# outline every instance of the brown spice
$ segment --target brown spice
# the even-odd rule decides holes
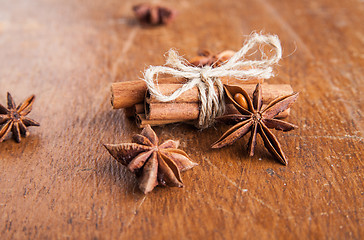
[[[288,95],[294,92],[290,84],[264,84],[263,87],[264,87],[263,96],[263,103],[266,104],[278,97]],[[184,103],[188,102],[189,103],[193,102],[196,103],[200,102],[199,95],[199,91],[197,86],[186,91],[173,101],[177,103]],[[162,94],[167,96],[172,94],[177,90],[183,86],[182,84],[164,84],[160,83],[158,86],[159,90]],[[246,84],[245,82],[241,83],[237,83],[230,81],[224,81],[223,84],[230,85],[242,87],[252,98],[257,82],[253,84]],[[154,97],[148,90],[145,96],[145,100],[149,103],[156,103],[161,102]],[[215,88],[215,93],[218,94],[217,86]]]
[[[236,124],[223,134],[221,138],[211,146],[214,148],[221,148],[225,146],[230,145],[245,135],[250,131],[251,133],[250,139],[248,145],[250,156],[254,156],[254,150],[256,143],[256,136],[258,132],[260,134],[268,151],[279,160],[282,164],[287,165],[287,160],[278,141],[269,128],[273,128],[277,130],[288,131],[295,129],[298,126],[276,119],[276,116],[290,107],[296,100],[298,96],[298,93],[294,93],[283,97],[279,97],[271,102],[262,110],[262,92],[261,85],[257,84],[256,88],[253,94],[253,99],[251,99],[246,91],[237,86],[225,86],[225,91],[227,96],[235,106],[239,112],[239,114],[232,114],[221,117],[220,120],[228,122],[235,122]],[[244,96],[248,106],[247,109],[237,102]]]
[[[34,94],[27,99],[21,104],[17,107],[10,93],[7,93],[7,103],[8,107],[6,108],[0,104],[0,142],[4,141],[5,138],[12,132],[13,139],[17,142],[21,142],[21,136],[26,137],[30,134],[27,128],[29,126],[40,126],[39,123],[25,116],[27,116],[31,111],[34,102],[35,98]]]
[[[143,128],[147,126],[147,125],[154,126],[166,125],[169,124],[181,122],[181,120],[172,120],[174,119],[168,120],[151,120],[146,118],[145,114],[141,113],[135,115],[136,123],[138,127],[139,128]]]
[[[126,166],[130,171],[135,173],[138,178],[140,190],[146,194],[154,189],[155,186],[160,185],[174,187],[183,187],[180,171],[188,170],[197,165],[196,163],[192,162],[188,155],[183,150],[177,149],[180,141],[168,140],[158,146],[158,137],[148,124],[142,131],[141,134],[134,135],[132,143],[110,144],[106,144],[104,145],[109,152],[117,161]]]
[[[135,117],[137,113],[138,114],[144,113],[144,108],[145,108],[143,103],[138,103],[140,104],[135,104],[134,106],[130,107],[124,109],[125,115],[127,117]]]
[[[144,128],[146,125],[157,126],[175,123],[185,122],[184,123],[194,124],[195,122],[192,120],[170,119],[165,119],[167,120],[159,119],[147,119],[144,113],[135,113],[136,123],[139,128]],[[225,114],[227,115],[231,114],[240,113],[236,109],[233,104],[228,104],[227,106],[226,104],[226,109]],[[288,117],[290,113],[290,109],[286,109],[286,110],[280,113],[275,117],[278,119],[283,119]]]
[[[235,53],[235,51],[230,50],[226,50],[217,54],[212,54],[212,52],[208,50],[200,50],[197,55],[199,55],[188,60],[191,65],[194,66],[201,67],[208,66],[217,67],[221,65],[223,63],[231,58]]]
[[[133,9],[134,13],[136,17],[142,25],[157,25],[168,24],[174,20],[177,14],[175,10],[165,7],[157,5],[147,4],[149,3],[145,3],[134,6]]]
[[[147,88],[145,81],[141,80],[130,81],[118,82],[111,84],[111,103],[114,109],[124,108],[131,107],[135,104],[140,103],[144,101],[145,95]],[[187,79],[172,77],[167,77],[159,76],[158,81],[160,88],[162,84],[178,84],[180,85],[186,83]],[[227,77],[223,77],[219,80],[221,80],[223,84],[236,85],[242,84],[241,80],[234,78]],[[260,79],[251,79],[243,82],[243,84],[255,84],[264,80]],[[195,97],[198,98],[198,93]]]
[[[159,101],[148,92],[147,93],[145,99],[145,115],[147,120],[178,120],[179,122],[184,121],[196,120],[199,118],[200,112],[199,92],[197,86],[180,95],[178,98],[170,102],[163,102]],[[293,91],[290,85],[282,84],[277,85],[269,84],[264,84],[264,92],[262,92],[262,98],[263,104],[267,104],[278,97],[291,94]],[[160,92],[165,95],[169,95],[182,86],[179,84],[160,84],[159,87]],[[256,84],[240,84],[239,86],[243,88],[250,96],[252,96],[256,86]],[[223,115],[232,114],[232,112],[228,109],[235,109],[233,103],[227,99],[225,106],[227,111]],[[287,116],[288,111],[285,111],[283,115]],[[281,113],[278,117],[282,117]],[[244,99],[243,97],[240,101]]]

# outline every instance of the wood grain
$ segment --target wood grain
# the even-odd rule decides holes
[[[37,97],[30,117],[42,123],[40,128],[30,128],[31,135],[18,144],[11,140],[0,143],[0,239],[251,239],[363,239],[363,154],[364,30],[364,3],[358,0],[336,1],[265,0],[249,1],[226,0],[164,1],[168,5],[180,11],[176,21],[169,26],[156,28],[141,28],[134,20],[131,10],[134,1],[100,0],[89,1],[55,0],[12,1],[0,0],[0,102],[4,104],[8,90],[18,103],[34,93]],[[245,148],[248,139],[243,139],[233,146],[213,151],[208,147],[229,127],[224,125],[199,132],[190,125],[179,124],[155,128],[162,140],[172,138],[181,140],[181,147],[200,165],[182,174],[185,188],[158,188],[146,197],[138,190],[134,177],[107,153],[101,144],[129,141],[132,135],[139,131],[134,123],[126,118],[122,110],[112,110],[110,103],[110,86],[113,82],[136,79],[147,66],[165,63],[163,55],[171,46],[187,57],[193,57],[199,48],[207,48],[217,52],[227,49],[238,50],[244,40],[243,35],[249,34],[254,30],[278,34],[284,48],[284,57],[277,69],[277,75],[269,83],[290,84],[301,93],[287,120],[300,126],[298,130],[288,133],[276,133],[290,162],[286,167],[275,162],[259,140],[254,157],[248,158]]]

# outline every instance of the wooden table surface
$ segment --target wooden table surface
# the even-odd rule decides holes
[[[131,8],[137,2],[113,0],[76,1],[72,0],[0,0],[0,102],[6,105],[6,92],[10,91],[18,104],[33,93],[37,98],[30,117],[40,122],[42,126],[30,128],[31,135],[18,144],[11,140],[0,143],[0,239],[271,239],[362,239],[364,234],[363,139],[364,45],[364,2],[359,0],[334,1],[268,0],[226,0],[164,1],[168,5],[180,11],[176,21],[169,26],[156,28],[141,28],[134,19]],[[301,93],[287,120],[298,125],[299,129],[288,133],[276,132],[289,160],[288,166],[284,166],[275,161],[259,139],[255,156],[249,159],[245,148],[247,137],[230,147],[212,151],[209,147],[228,127],[221,125],[200,132],[191,126],[180,124],[154,128],[161,139],[175,138],[182,141],[181,147],[200,165],[182,174],[185,188],[157,188],[146,196],[139,191],[134,176],[112,158],[103,147],[102,143],[118,143],[130,141],[132,135],[140,131],[132,120],[127,119],[122,110],[112,110],[110,103],[110,86],[112,82],[138,79],[147,66],[164,64],[164,52],[173,47],[186,57],[193,57],[198,49],[207,48],[216,52],[228,49],[240,49],[245,36],[255,30],[279,35],[282,43],[284,56],[276,70],[277,75],[268,83],[288,83]]]

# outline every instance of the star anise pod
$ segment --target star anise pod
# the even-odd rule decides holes
[[[25,116],[27,116],[31,111],[34,102],[35,98],[34,94],[27,99],[21,104],[17,108],[14,101],[10,93],[7,93],[7,102],[8,108],[7,108],[0,104],[0,125],[2,125],[0,129],[0,142],[2,142],[12,131],[12,135],[16,142],[20,143],[21,139],[21,135],[25,137],[29,136],[29,132],[27,128],[29,126],[40,126],[39,123]]]
[[[139,182],[139,187],[142,192],[147,193],[153,190],[155,186],[159,185],[175,187],[183,187],[183,183],[181,178],[180,171],[185,171],[197,165],[196,163],[192,162],[188,155],[183,150],[177,149],[180,141],[168,140],[158,146],[158,137],[148,124],[142,131],[141,134],[134,135],[132,143],[110,144],[106,144],[104,145],[109,152],[117,161],[126,166],[130,171],[135,173]]]
[[[201,67],[208,66],[217,67],[221,65],[224,62],[230,59],[235,53],[234,51],[230,50],[226,50],[217,54],[212,54],[212,52],[208,50],[199,50],[196,57],[189,59],[189,63],[193,66]]]
[[[165,7],[157,5],[147,4],[149,3],[142,3],[144,4],[140,4],[133,7],[134,14],[141,24],[146,25],[157,25],[168,24],[174,20],[177,14],[175,10]]]
[[[269,129],[273,129],[285,131],[289,131],[298,127],[292,124],[275,118],[279,113],[289,108],[294,103],[298,96],[298,92],[293,94],[277,98],[271,102],[262,110],[262,89],[260,84],[257,84],[256,88],[253,94],[253,99],[251,99],[245,90],[237,86],[224,86],[227,97],[235,106],[240,113],[241,114],[232,114],[221,117],[220,120],[227,122],[234,122],[236,124],[223,134],[221,138],[211,146],[214,148],[220,148],[232,144],[250,131],[251,133],[250,139],[248,145],[248,151],[250,151],[250,156],[254,156],[254,150],[256,143],[256,137],[258,132],[260,134],[268,151],[279,160],[282,164],[286,165],[288,162],[277,139]]]

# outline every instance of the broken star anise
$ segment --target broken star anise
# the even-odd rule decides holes
[[[35,98],[34,94],[27,99],[21,104],[17,108],[14,101],[10,93],[7,93],[7,102],[8,108],[7,108],[0,104],[0,142],[2,142],[8,135],[11,131],[13,137],[18,144],[21,140],[21,135],[25,137],[29,136],[29,132],[27,128],[29,126],[39,126],[39,123],[25,116],[31,112],[33,103],[34,103]]]
[[[154,5],[146,3],[142,3],[133,7],[133,10],[136,17],[142,25],[157,25],[168,24],[174,20],[177,14],[175,10],[165,7],[157,5]]]
[[[177,149],[180,141],[168,140],[158,146],[158,137],[148,124],[142,131],[141,134],[134,135],[132,143],[110,144],[106,144],[104,145],[109,152],[117,161],[126,166],[130,171],[135,173],[139,182],[139,187],[142,192],[147,193],[153,190],[155,186],[159,185],[175,187],[183,187],[180,171],[185,171],[197,165],[196,163],[192,162],[188,155],[183,150]]]
[[[256,137],[258,132],[260,134],[268,151],[279,160],[282,164],[287,165],[287,160],[278,141],[269,128],[278,130],[287,131],[293,130],[296,126],[292,124],[275,118],[279,113],[289,108],[294,103],[298,96],[298,93],[294,93],[290,95],[279,97],[271,102],[262,110],[262,89],[260,84],[257,84],[256,88],[253,94],[253,99],[251,100],[247,92],[240,87],[236,86],[224,86],[227,97],[234,105],[241,114],[232,114],[221,117],[220,120],[227,122],[234,122],[236,124],[223,134],[221,138],[211,146],[214,148],[220,148],[232,144],[251,130],[251,134],[248,145],[248,149],[250,152],[250,156],[254,156],[254,150],[256,143]]]

